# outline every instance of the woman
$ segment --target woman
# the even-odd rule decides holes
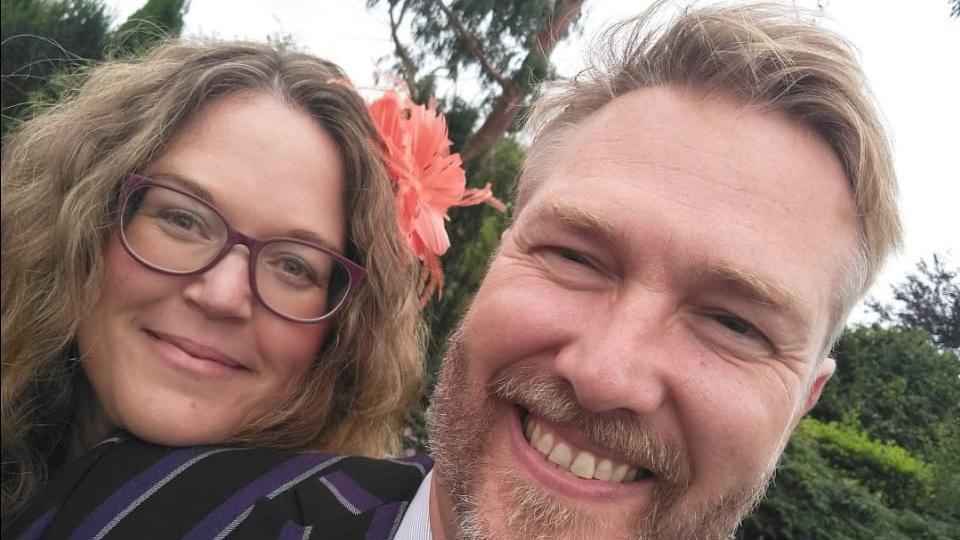
[[[156,50],[140,62],[106,64],[94,70],[77,93],[25,125],[5,144],[3,162],[2,384],[3,522],[28,502],[49,473],[119,428],[154,443],[176,446],[225,443],[374,455],[396,448],[396,431],[419,389],[422,369],[415,267],[396,226],[392,187],[381,161],[377,133],[364,104],[334,64],[306,55],[253,44],[202,44],[174,42]]]

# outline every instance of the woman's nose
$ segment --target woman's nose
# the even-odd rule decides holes
[[[192,277],[183,292],[187,300],[201,309],[212,318],[227,318],[246,319],[252,315],[254,296],[250,283],[249,270],[250,260],[248,251],[245,247],[237,245],[210,269],[203,273]]]

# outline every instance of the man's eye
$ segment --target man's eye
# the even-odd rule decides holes
[[[759,335],[759,333],[755,327],[748,322],[741,318],[730,314],[718,314],[713,317],[717,322],[733,332],[744,336]]]
[[[593,266],[592,262],[583,254],[574,250],[566,248],[555,248],[557,254],[568,261],[585,266]]]

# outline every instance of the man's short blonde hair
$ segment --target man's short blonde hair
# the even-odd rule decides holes
[[[685,9],[664,24],[665,2],[657,2],[643,14],[616,25],[603,34],[590,54],[588,66],[575,78],[548,88],[534,103],[527,126],[535,133],[517,190],[517,214],[546,177],[558,151],[583,120],[619,96],[647,87],[670,86],[692,90],[707,98],[713,95],[733,98],[755,109],[781,112],[814,130],[834,151],[844,169],[859,216],[858,247],[845,264],[845,277],[835,296],[832,330],[825,336],[823,348],[825,354],[842,331],[848,313],[873,282],[887,257],[901,245],[902,228],[896,204],[897,190],[890,145],[852,46],[840,36],[815,24],[814,15],[783,4],[741,4]]]

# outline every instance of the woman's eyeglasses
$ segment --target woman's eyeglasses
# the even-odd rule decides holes
[[[186,191],[140,175],[130,175],[123,184],[120,200],[120,236],[123,246],[134,259],[152,270],[171,275],[193,275],[202,273],[213,267],[238,243],[249,249],[249,276],[251,289],[260,302],[278,316],[299,323],[318,323],[328,320],[343,306],[348,295],[355,290],[366,274],[364,268],[340,254],[314,243],[293,238],[272,238],[261,240],[244,235],[232,227],[220,211],[208,202]]]

